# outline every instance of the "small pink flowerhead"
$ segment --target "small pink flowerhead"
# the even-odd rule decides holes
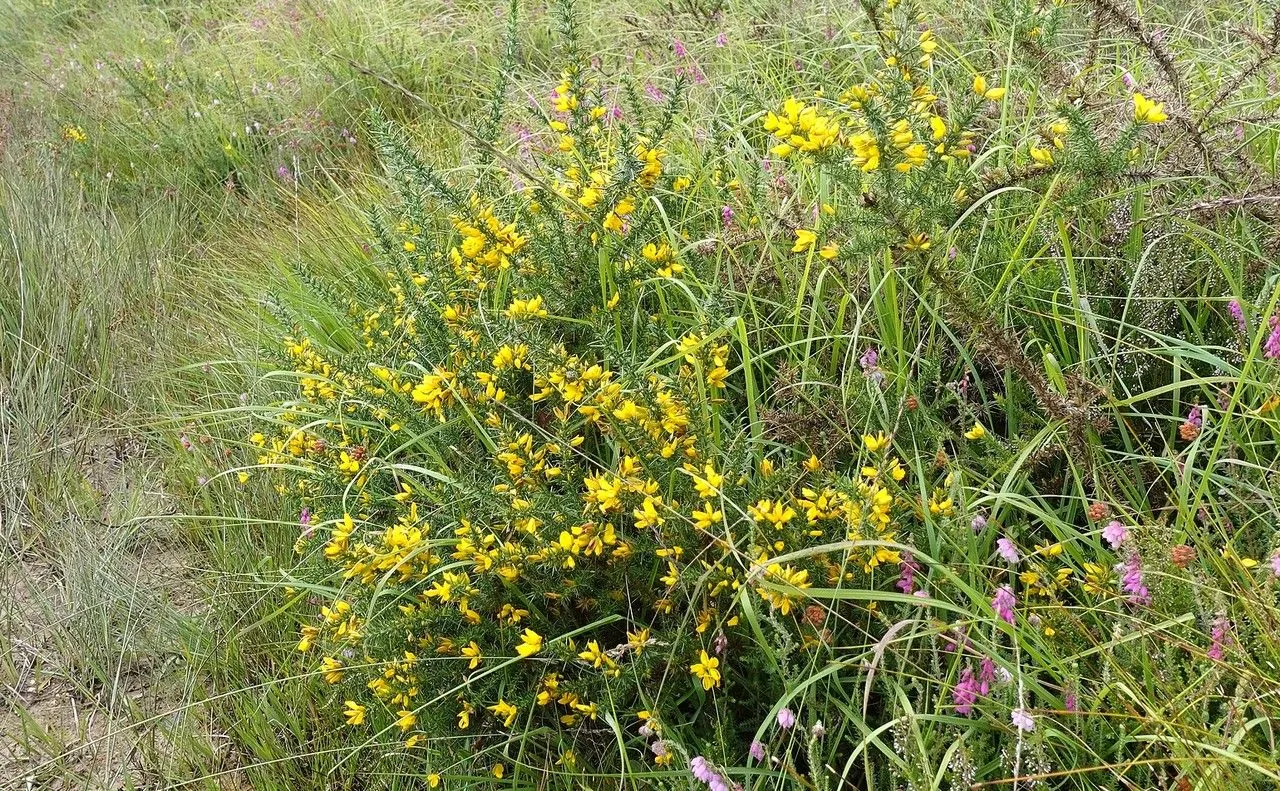
[[[1019,553],[1013,541],[1005,537],[1003,537],[997,540],[997,552],[1005,561],[1011,564],[1016,564],[1019,559]]]
[[[690,762],[690,768],[694,777],[701,782],[706,783],[710,783],[712,779],[718,777],[717,773],[712,769],[704,757],[700,756],[695,756]]]
[[[1036,726],[1033,718],[1025,709],[1019,708],[1011,711],[1011,722],[1017,729],[1023,732],[1032,732]]]
[[[1010,585],[1003,585],[997,591],[992,601],[992,607],[999,618],[1012,625],[1015,619],[1014,611],[1016,604],[1016,598]]]
[[[1103,537],[1110,545],[1112,549],[1117,549],[1126,540],[1128,533],[1127,529],[1123,524],[1115,520],[1111,520],[1103,529],[1102,533]]]

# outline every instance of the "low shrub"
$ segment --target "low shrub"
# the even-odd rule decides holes
[[[860,75],[841,91],[822,86],[691,136],[678,90],[657,102],[572,55],[541,121],[510,153],[495,142],[506,113],[500,81],[489,122],[466,130],[479,154],[475,182],[455,184],[421,162],[399,129],[375,116],[372,126],[399,203],[370,213],[375,282],[311,283],[315,304],[281,304],[287,365],[278,375],[297,388],[251,439],[282,494],[297,500],[301,534],[290,602],[314,604],[297,646],[334,690],[331,710],[354,729],[355,749],[436,786],[443,779],[630,776],[635,782],[770,783],[826,788],[842,777],[921,788],[1006,777],[1083,787],[1119,773],[1144,788],[1191,776],[1241,784],[1277,772],[1263,724],[1275,689],[1271,570],[1257,560],[1273,551],[1266,497],[1274,431],[1269,366],[1274,295],[1238,278],[1205,247],[1178,250],[1207,274],[1175,308],[1194,339],[1171,340],[1154,314],[1132,315],[1157,257],[1213,236],[1205,226],[1175,224],[1189,213],[1256,232],[1264,201],[1233,190],[1205,129],[1222,97],[1193,112],[1171,71],[1161,101],[1011,64],[976,70],[905,4],[867,5],[875,64],[835,62],[829,80]],[[1066,33],[1063,8],[1013,5],[1010,35],[1028,62]],[[1168,71],[1168,49],[1127,15],[1099,4],[1098,18],[1132,33],[1136,53]]]

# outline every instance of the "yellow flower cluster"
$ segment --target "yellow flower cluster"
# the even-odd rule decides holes
[[[557,160],[546,159],[542,164],[549,166],[548,178],[554,185],[554,194],[568,206],[572,205],[586,214],[573,214],[576,218],[597,222],[606,230],[619,235],[626,233],[631,215],[635,212],[644,192],[656,188],[664,173],[665,149],[642,135],[632,140],[629,149],[620,153],[621,134],[617,124],[611,123],[618,111],[587,98],[593,87],[582,82],[583,74],[576,70],[565,73],[552,98],[553,113],[548,122],[549,129],[558,136],[556,151],[561,157]],[[623,162],[634,172],[633,180],[626,185],[611,180]],[[541,210],[541,204],[535,204],[535,210]],[[593,241],[600,237],[593,232]]]
[[[900,47],[901,39],[886,34],[884,40],[891,54],[884,60],[888,69],[878,72],[873,80],[850,87],[828,111],[795,97],[786,98],[778,112],[768,112],[763,121],[764,129],[780,141],[770,149],[774,155],[785,159],[795,153],[820,154],[843,147],[848,150],[850,163],[865,173],[877,171],[887,156],[896,171],[904,174],[925,166],[932,156],[944,161],[969,156],[973,132],[949,126],[947,120],[933,112],[938,98],[933,88],[911,69],[900,65],[912,58],[928,69],[939,43],[932,31],[925,30],[914,40]],[[998,101],[1005,96],[1005,88],[988,88],[982,76],[974,79],[974,91],[985,100]],[[905,90],[908,100],[900,100]]]
[[[652,723],[697,715],[686,694],[711,695],[737,682],[735,663],[714,646],[723,641],[753,642],[743,630],[744,610],[767,609],[801,633],[806,651],[830,645],[801,622],[812,586],[841,583],[899,562],[899,520],[922,510],[902,484],[906,473],[884,434],[867,434],[852,478],[838,475],[815,456],[803,461],[747,441],[733,409],[743,390],[734,336],[695,307],[668,309],[668,319],[629,326],[613,310],[622,303],[639,309],[656,289],[702,285],[654,219],[654,201],[682,201],[690,183],[665,175],[661,145],[612,132],[606,113],[570,73],[555,92],[550,127],[562,137],[539,164],[549,187],[489,197],[473,195],[442,212],[413,211],[384,236],[384,296],[347,309],[356,350],[295,331],[283,342],[298,394],[278,412],[274,428],[251,436],[261,464],[278,470],[280,492],[297,498],[303,515],[298,572],[338,592],[302,622],[298,646],[324,681],[338,688],[335,702],[348,726],[390,729],[409,748],[441,733],[544,726],[569,741],[592,738],[604,702],[654,711]],[[799,150],[816,152],[839,144],[840,125],[795,102],[776,121]],[[896,166],[930,156],[917,127],[905,121],[884,144]],[[570,308],[581,279],[598,279],[603,293],[585,317]],[[832,258],[839,248],[803,228],[796,245]],[[652,682],[671,665],[687,668],[685,692]]]
[[[866,573],[901,558],[893,547],[894,489],[906,474],[884,435],[867,435],[865,449],[877,460],[864,466],[859,481],[842,483],[814,459],[784,476],[770,459],[732,477],[708,453],[712,440],[694,407],[702,388],[715,392],[728,386],[730,347],[711,333],[693,332],[669,341],[675,369],[636,377],[569,351],[563,342],[545,344],[473,337],[441,312],[435,326],[455,335],[454,370],[437,366],[414,382],[408,371],[377,365],[371,378],[345,374],[304,339],[288,342],[299,372],[325,372],[324,385],[300,387],[302,400],[275,438],[254,435],[268,465],[288,460],[296,490],[318,520],[337,499],[357,504],[299,545],[305,555],[315,546],[350,589],[303,628],[299,651],[325,650],[319,672],[335,686],[358,676],[407,741],[425,734],[421,698],[432,687],[421,657],[456,657],[452,679],[480,673],[495,663],[547,654],[546,633],[563,630],[550,615],[594,579],[612,573],[631,575],[652,562],[661,587],[627,599],[626,642],[561,640],[556,663],[530,676],[526,695],[512,690],[487,701],[472,693],[457,697],[452,726],[466,731],[482,711],[503,727],[513,727],[525,704],[553,711],[560,728],[595,719],[594,681],[639,674],[633,663],[648,652],[653,629],[679,629],[677,604],[698,603],[692,638],[736,629],[745,589],[782,616],[797,616],[816,573],[832,583],[851,577],[850,559]],[[357,444],[343,419],[362,420],[343,406],[362,398],[386,425],[474,424],[491,448],[466,475],[491,470],[485,504],[470,515],[440,506],[452,487],[403,473]],[[396,592],[394,614],[406,624],[398,656],[356,671],[342,655],[368,655],[366,610],[353,605],[381,592]],[[721,688],[730,669],[696,643],[689,671],[705,692]],[[789,562],[773,561],[775,555],[834,541],[865,538],[873,546]],[[343,716],[354,727],[375,719],[373,703],[347,696]],[[529,424],[509,412],[516,398],[541,417]],[[602,465],[600,443],[616,449],[616,462]],[[759,489],[775,493],[751,501],[749,492]]]
[[[818,108],[794,97],[786,99],[778,113],[770,112],[765,117],[764,128],[781,141],[771,149],[774,155],[785,158],[795,151],[814,153],[824,151],[837,143],[839,138],[839,124],[834,115],[820,113]]]
[[[450,248],[449,256],[457,276],[482,288],[492,271],[509,269],[513,260],[525,245],[527,239],[517,232],[515,223],[504,223],[497,218],[490,207],[480,205],[478,197],[473,196],[471,218],[453,216],[449,218],[462,240]]]

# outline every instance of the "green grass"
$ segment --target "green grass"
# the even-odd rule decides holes
[[[1113,602],[1046,608],[1044,623],[1071,637],[1051,640],[1036,628],[989,629],[980,640],[1011,669],[1037,665],[1016,687],[1045,711],[1029,760],[1006,721],[943,714],[958,672],[936,645],[946,619],[990,623],[995,530],[976,537],[964,524],[925,517],[911,537],[941,609],[919,613],[889,585],[813,588],[811,598],[872,637],[843,646],[834,665],[788,659],[771,637],[761,642],[788,701],[831,726],[820,762],[800,734],[758,729],[773,749],[832,767],[823,787],[947,788],[959,755],[982,755],[981,780],[1044,773],[1047,787],[1170,787],[1181,776],[1195,789],[1268,787],[1280,774],[1270,723],[1276,712],[1275,586],[1263,572],[1245,572],[1221,555],[1225,546],[1264,563],[1274,553],[1275,423],[1258,409],[1275,391],[1275,363],[1261,356],[1276,303],[1273,230],[1231,202],[1193,212],[1182,208],[1246,194],[1261,212],[1273,206],[1278,131],[1265,62],[1218,113],[1257,120],[1212,131],[1214,169],[1185,153],[1163,163],[1156,179],[1118,181],[1074,203],[1050,187],[1013,182],[934,242],[961,252],[929,272],[896,266],[883,254],[833,262],[788,252],[814,201],[856,200],[833,173],[805,169],[776,191],[762,177],[760,116],[790,94],[839,93],[878,65],[870,28],[855,7],[757,2],[628,5],[576,2],[581,45],[622,81],[672,92],[675,38],[687,45],[707,81],[690,85],[670,156],[694,180],[686,214],[664,218],[673,229],[699,229],[684,249],[717,235],[721,205],[761,221],[708,256],[697,300],[664,309],[664,327],[676,328],[710,304],[734,350],[733,385],[753,454],[788,445],[847,461],[863,430],[893,430],[924,502],[930,498],[934,454],[947,452],[961,473],[951,489],[964,509],[1016,534],[1024,551],[1053,538],[1077,568],[1100,557],[1105,545],[1083,510],[1092,501],[1122,504],[1134,520],[1151,590],[1176,616],[1144,623]],[[260,406],[288,396],[288,381],[274,375],[281,321],[301,317],[321,343],[349,353],[356,334],[313,286],[367,298],[385,261],[369,250],[365,210],[393,201],[367,122],[377,107],[453,185],[477,184],[497,173],[468,129],[482,128],[503,56],[507,9],[481,3],[13,3],[0,14],[0,263],[0,579],[19,594],[0,608],[0,680],[4,693],[0,786],[260,788],[417,788],[406,765],[356,753],[313,662],[294,651],[308,580],[295,573],[296,514],[262,477],[236,483]],[[1122,23],[1091,37],[1088,13],[1112,4],[1069,5],[1058,49],[1028,55],[1010,44],[1020,3],[923,4],[950,56],[1006,81],[1016,98],[990,118],[989,163],[1020,168],[1062,72],[1097,50],[1079,82],[1088,107],[1103,87],[1118,96],[1124,71],[1163,98],[1173,91]],[[1267,7],[1224,3],[1141,7],[1178,62],[1189,105],[1202,107],[1259,50],[1232,29],[1270,30]],[[519,129],[537,129],[560,68],[554,7],[524,7],[496,164],[523,166]],[[1222,663],[1203,662],[1211,620],[1230,609],[1237,646]],[[1177,431],[1193,404],[1213,405],[1209,430],[1188,444]],[[891,388],[867,387],[857,358],[874,343]],[[1232,336],[1225,302],[1234,296],[1249,308],[1248,334]],[[1059,715],[1069,685],[1098,716]],[[1179,543],[1199,552],[1191,574],[1165,561]],[[687,762],[665,774],[631,781],[687,787]],[[993,434],[977,445],[958,436],[977,419]],[[789,787],[782,770],[758,776],[757,787]],[[515,784],[538,785],[538,768],[523,767]],[[973,398],[956,398],[954,383],[970,375]],[[870,600],[901,619],[867,613]],[[1072,417],[1083,398],[1090,421]]]

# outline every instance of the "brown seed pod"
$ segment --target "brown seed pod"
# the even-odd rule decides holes
[[[1180,437],[1185,441],[1190,442],[1197,438],[1201,432],[1201,427],[1194,424],[1188,421],[1180,425],[1179,432]]]
[[[1087,512],[1089,519],[1096,522],[1107,518],[1110,513],[1109,505],[1103,502],[1094,502],[1089,507]]]
[[[905,406],[908,411],[915,411],[919,406],[919,402],[916,396],[912,395],[908,395],[905,400]]]
[[[1170,556],[1171,562],[1180,569],[1185,570],[1196,558],[1196,550],[1188,545],[1181,544],[1172,548]]]

